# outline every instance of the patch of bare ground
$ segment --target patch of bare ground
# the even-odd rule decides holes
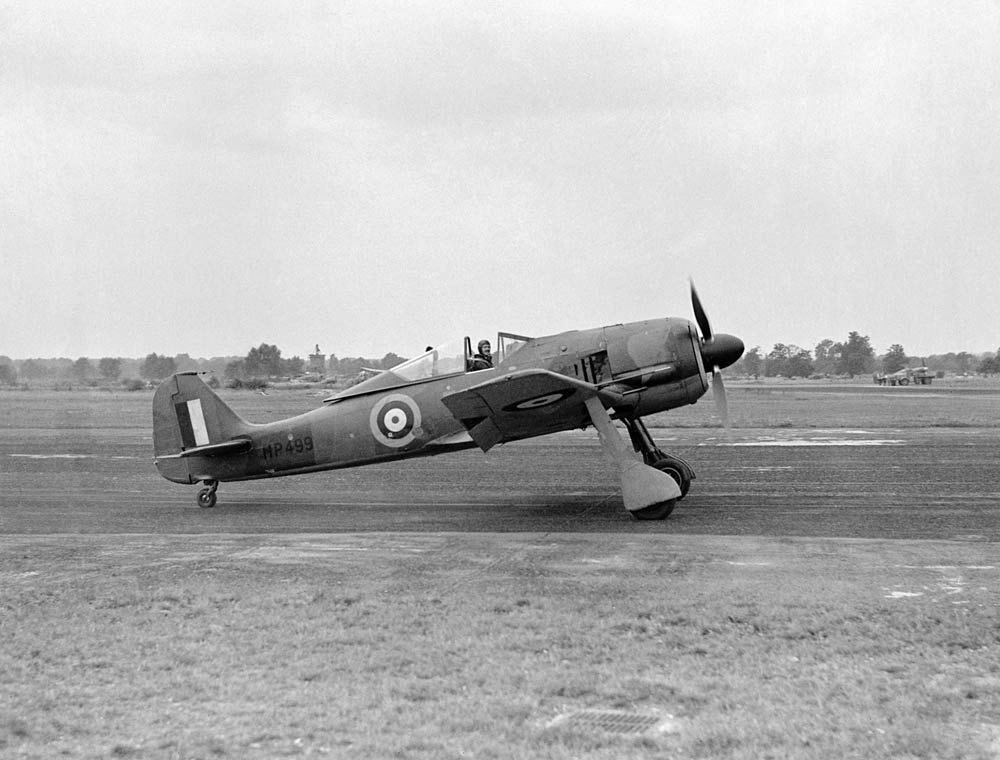
[[[612,758],[661,756],[691,758],[997,758],[1000,705],[1000,573],[996,544],[983,543],[594,534],[406,534],[252,536],[7,536],[0,539],[0,753],[12,757],[201,757]],[[581,712],[669,719],[669,731],[622,732],[557,717]]]

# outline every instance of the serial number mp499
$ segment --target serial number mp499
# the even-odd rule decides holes
[[[314,443],[311,436],[303,436],[305,437],[291,438],[285,441],[279,441],[262,445],[261,452],[262,457],[266,460],[305,454],[313,451],[314,447]]]

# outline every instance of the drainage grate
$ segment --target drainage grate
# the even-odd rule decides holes
[[[558,717],[550,723],[550,727],[559,726],[586,729],[596,729],[612,733],[629,734],[642,734],[654,731],[661,733],[671,730],[673,726],[672,715],[656,715],[619,711],[584,710]]]

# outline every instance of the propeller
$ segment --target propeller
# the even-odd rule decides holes
[[[696,321],[702,334],[703,343],[712,340],[713,336],[709,320],[698,295],[693,279],[689,278],[693,310],[694,312]]]
[[[725,428],[730,428],[730,422],[728,412],[728,402],[722,375],[717,366],[713,370],[713,380],[712,385],[713,397],[719,414],[723,422]]]
[[[701,333],[701,351],[704,367],[711,367],[713,395],[718,413],[727,429],[730,425],[728,411],[728,401],[722,376],[720,369],[729,366],[739,359],[744,350],[744,343],[737,337],[722,333],[713,333],[707,314],[703,307],[692,278],[690,284],[692,303],[695,319]]]

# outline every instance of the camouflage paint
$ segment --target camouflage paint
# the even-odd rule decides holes
[[[194,374],[178,374],[161,383],[153,400],[154,450],[158,469],[167,480],[183,483],[256,479],[341,468],[475,447],[468,433],[474,423],[488,423],[491,415],[505,414],[524,423],[506,428],[506,441],[589,425],[588,416],[562,413],[559,402],[574,394],[571,386],[504,398],[501,408],[463,424],[442,401],[442,397],[529,370],[546,370],[571,379],[577,386],[606,391],[606,397],[623,399],[611,413],[637,417],[696,402],[709,388],[696,329],[685,319],[669,318],[570,332],[530,340],[493,369],[445,375],[410,382],[388,370],[335,396],[319,408],[291,418],[264,424],[249,423],[238,416]],[[185,453],[206,434],[211,444],[230,441],[249,441],[249,451],[204,455]],[[182,410],[199,410],[205,431],[197,434]]]

